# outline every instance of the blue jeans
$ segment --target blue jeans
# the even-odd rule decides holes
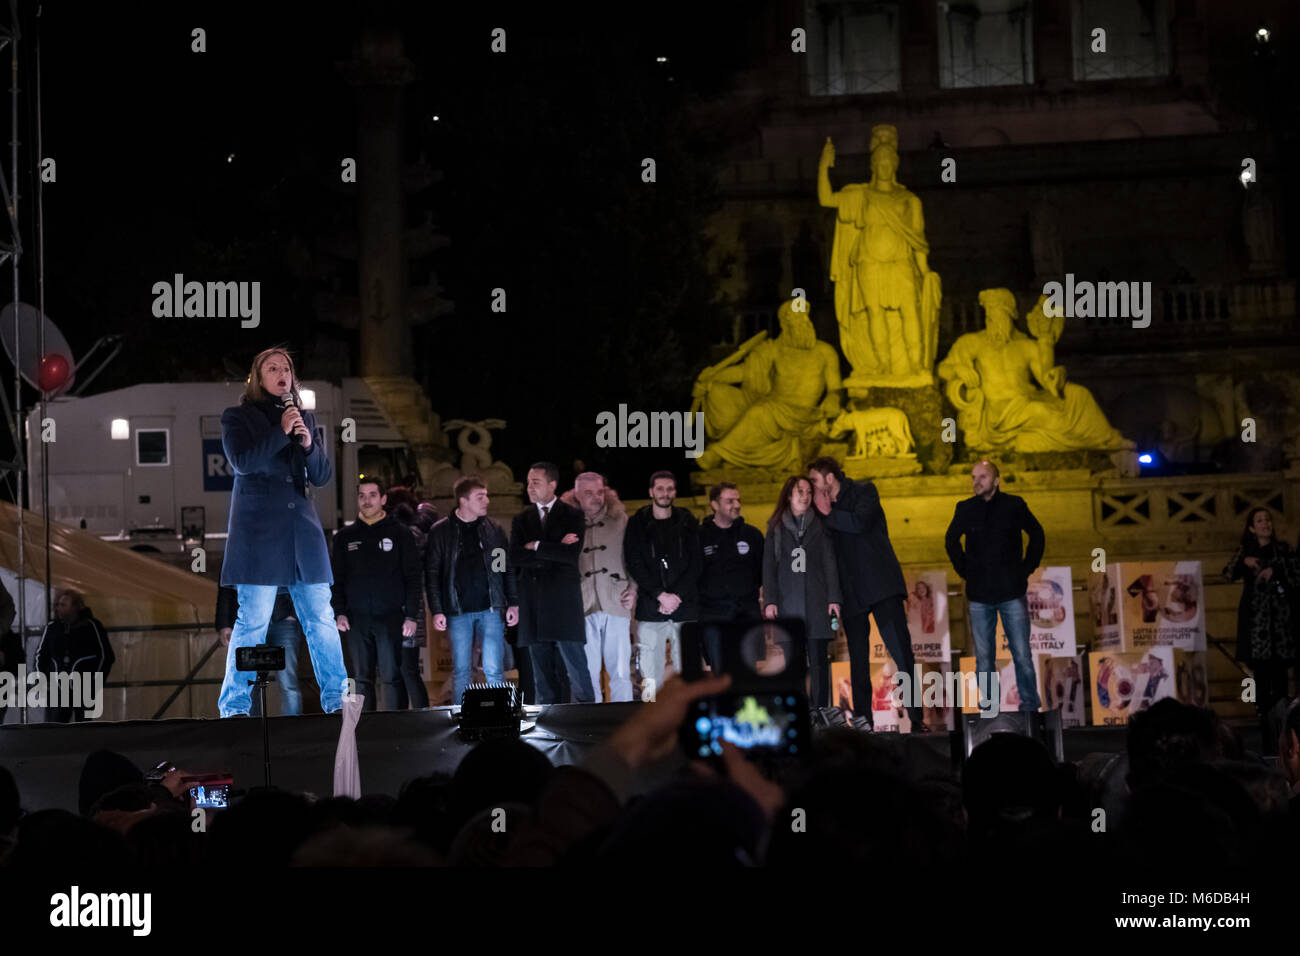
[[[1020,699],[1020,712],[1037,712],[1040,706],[1030,643],[1030,628],[1027,598],[1023,597],[994,604],[983,604],[973,601],[969,602],[971,627],[975,645],[977,677],[995,672],[996,617],[1000,614],[1013,660]]]
[[[275,679],[271,686],[272,693],[279,693],[280,714],[284,716],[301,715],[301,696],[297,675],[298,657],[302,633],[296,618],[286,618],[279,621],[272,621],[267,628],[266,645],[283,647],[285,655],[285,669],[273,675]],[[250,716],[257,717],[261,714],[259,694],[252,694]]]
[[[341,710],[343,697],[348,688],[348,679],[331,601],[330,585],[324,583],[308,584],[300,583],[287,587],[298,619],[304,632],[321,695],[321,707],[326,714]],[[249,683],[252,672],[242,672],[235,669],[237,648],[264,643],[278,588],[273,585],[237,585],[239,612],[230,638],[225,675],[219,697],[219,713],[223,717],[249,713],[251,706]]]
[[[505,626],[501,611],[490,608],[484,611],[448,616],[447,620],[448,634],[452,646],[453,662],[453,706],[459,706],[464,692],[470,681],[473,643],[476,634],[480,637],[482,645],[482,663],[486,682],[499,683],[504,681],[503,663],[505,640]]]

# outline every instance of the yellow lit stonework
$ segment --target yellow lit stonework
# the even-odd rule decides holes
[[[708,443],[698,462],[701,469],[712,469],[723,463],[744,467],[799,470],[806,456],[826,433],[825,422],[839,414],[841,384],[838,355],[830,345],[817,340],[804,302],[785,302],[778,311],[782,333],[772,341],[761,332],[724,361],[701,372],[693,391],[694,409],[703,407]]]
[[[1054,346],[1061,333],[1063,319],[1043,315],[1043,295],[1027,319],[1032,339],[1014,328],[1015,297],[1008,289],[985,289],[978,298],[986,313],[986,329],[960,336],[937,369],[947,385],[946,395],[958,411],[958,423],[968,448],[979,452],[1011,449],[1017,452],[1132,449],[1134,445],[1113,428],[1087,388],[1065,382],[1065,368],[1054,364]]]
[[[841,347],[853,370],[850,385],[909,387],[931,384],[936,350],[941,289],[940,277],[929,268],[921,199],[894,179],[899,165],[897,129],[891,125],[874,126],[871,141],[871,178],[867,183],[851,184],[836,192],[831,189],[828,172],[835,162],[834,144],[827,138],[818,169],[818,199],[821,205],[837,210],[830,273],[835,285],[835,309],[840,331]]]

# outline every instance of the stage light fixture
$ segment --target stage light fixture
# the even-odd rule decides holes
[[[1153,456],[1149,453],[1143,453],[1138,456],[1138,460],[1140,464],[1148,465],[1153,464],[1154,460]]]
[[[959,756],[962,761],[979,745],[996,733],[1011,733],[1037,740],[1044,745],[1059,767],[1065,760],[1062,716],[1060,708],[1043,712],[1002,712],[989,719],[979,714],[961,715],[961,742],[964,752]]]
[[[517,737],[521,732],[521,722],[524,715],[521,695],[514,684],[508,682],[494,683],[470,684],[462,695],[460,714],[456,718],[459,725],[458,732],[465,739],[480,740],[492,737]]]

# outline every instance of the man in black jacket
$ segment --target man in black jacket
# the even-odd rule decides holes
[[[636,618],[643,700],[653,700],[666,677],[681,670],[681,623],[698,619],[698,581],[702,566],[697,520],[686,508],[674,507],[676,489],[675,476],[670,471],[658,471],[651,476],[649,495],[653,504],[645,506],[629,519],[624,539],[624,565],[637,586]],[[672,663],[665,670],[665,646]]]
[[[996,625],[999,614],[1011,649],[1022,711],[1036,712],[1040,707],[1030,642],[1030,626],[1027,599],[1027,580],[1041,561],[1045,546],[1044,531],[1021,497],[1000,492],[1000,476],[996,465],[984,459],[972,468],[973,496],[958,503],[946,534],[945,547],[956,572],[965,580],[970,612],[970,625],[976,653],[976,675],[982,694],[992,694],[990,673],[994,671]],[[1022,550],[1022,530],[1028,534],[1028,550]],[[965,550],[960,541],[965,536]]]
[[[86,605],[80,592],[70,589],[58,591],[55,603],[55,618],[48,623],[36,653],[37,670],[45,674],[102,674],[101,680],[106,680],[115,660],[115,654],[102,625]],[[55,722],[66,722],[90,719],[97,714],[64,703],[47,707],[46,719]],[[47,677],[47,685],[52,688],[60,682]],[[102,701],[97,705],[102,712]]]
[[[519,614],[516,580],[508,561],[509,541],[503,528],[487,516],[490,500],[486,485],[476,476],[466,476],[457,481],[452,491],[457,504],[453,514],[432,525],[426,547],[425,572],[426,593],[435,628],[447,632],[453,649],[453,705],[459,705],[470,680],[473,643],[476,636],[481,640],[484,677],[488,683],[502,683],[506,626],[516,626]]]
[[[593,703],[595,699],[586,657],[586,634],[579,562],[586,521],[581,511],[556,498],[559,470],[550,462],[538,462],[530,468],[525,484],[530,504],[512,520],[510,558],[517,571],[520,609],[517,646],[530,655],[536,700],[538,704],[568,703],[566,681],[576,703]]]
[[[420,612],[421,571],[414,542],[408,530],[383,510],[387,500],[376,481],[362,481],[358,488],[358,520],[335,533],[333,601],[338,628],[350,653],[350,672],[364,698],[363,710],[377,710],[375,680],[376,662],[381,682],[388,687],[385,710],[397,708],[402,638],[416,633],[416,617]]]
[[[704,622],[720,622],[760,617],[759,594],[762,583],[763,537],[757,528],[747,525],[741,515],[741,500],[737,485],[722,481],[709,489],[710,505],[713,513],[702,522],[699,533],[702,555],[702,570],[699,580],[699,619]],[[712,671],[721,672],[722,664],[720,640],[710,633],[705,639],[704,650]]]
[[[871,727],[870,632],[869,616],[873,616],[885,645],[899,672],[913,680],[914,659],[904,604],[907,591],[904,576],[889,539],[887,523],[877,490],[871,481],[856,482],[845,477],[836,459],[822,456],[809,465],[809,476],[814,486],[814,502],[832,532],[843,598],[844,632],[848,644],[855,723]],[[911,700],[916,705],[908,708],[913,732],[926,732],[919,688],[912,688]]]

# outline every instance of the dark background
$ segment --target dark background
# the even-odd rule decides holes
[[[535,458],[553,458],[570,477],[574,458],[637,487],[654,467],[686,468],[680,452],[595,449],[595,414],[626,401],[632,409],[686,410],[693,376],[730,327],[705,269],[702,227],[717,204],[712,157],[720,145],[683,122],[684,107],[725,87],[744,4],[662,4],[629,20],[609,6],[477,4],[461,14],[440,4],[315,4],[300,6],[200,3],[180,5],[45,4],[38,24],[34,5],[23,5],[19,215],[25,238],[23,300],[36,303],[34,64],[40,30],[44,155],[57,159],[57,181],[44,187],[46,309],[80,358],[102,334],[121,334],[126,346],[88,393],[146,382],[243,378],[256,351],[283,342],[296,352],[303,378],[356,374],[358,331],[332,321],[330,305],[357,295],[355,185],[340,183],[340,160],[357,154],[357,97],[341,71],[368,23],[397,25],[418,76],[404,91],[406,157],[443,173],[441,181],[406,197],[407,226],[429,220],[450,245],[410,265],[412,282],[439,282],[455,310],[413,329],[417,375],[443,419],[501,417],[510,423],[492,449],[520,474]],[[194,280],[261,280],[261,326],[245,331],[235,319],[155,319],[151,286],[179,272]],[[658,183],[642,183],[640,161],[649,155],[658,161]],[[490,31],[507,29],[507,54],[490,53]],[[207,53],[191,53],[192,28],[207,29]],[[507,289],[508,313],[489,311],[495,287]]]

